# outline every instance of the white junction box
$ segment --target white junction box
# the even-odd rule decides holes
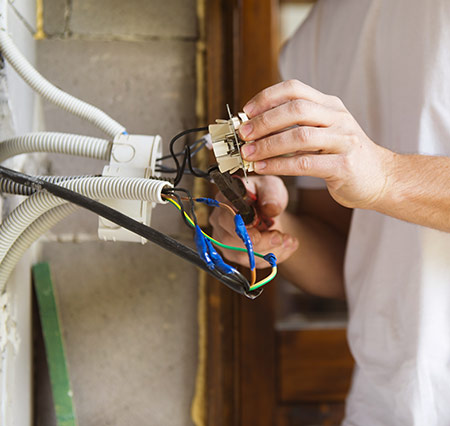
[[[159,177],[159,174],[155,173],[155,167],[156,159],[162,156],[162,140],[160,136],[135,135],[121,134],[114,139],[109,166],[104,167],[102,175],[112,177],[138,177],[142,178]],[[150,225],[151,219],[151,213],[155,203],[137,200],[103,199],[99,201],[146,225]],[[99,222],[98,235],[100,239],[108,241],[117,241],[140,242],[144,244],[147,240],[129,231],[106,219],[99,217]]]

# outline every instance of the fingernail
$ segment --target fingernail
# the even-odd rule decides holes
[[[249,117],[255,108],[255,104],[253,102],[248,102],[243,108],[243,110]]]
[[[271,205],[278,206],[278,202],[276,200],[268,199],[269,200],[264,200],[261,204],[261,206],[265,207],[266,206]]]
[[[270,217],[274,217],[279,215],[281,211],[281,209],[279,203],[274,200],[266,200],[268,201],[263,201],[261,204],[261,209],[263,209],[264,214],[269,216]]]
[[[277,234],[272,237],[271,242],[272,246],[278,246],[282,244],[282,238],[281,236]]]
[[[253,143],[249,143],[251,144],[245,144],[242,148],[242,153],[244,158],[247,158],[251,156],[256,150],[256,148]]]
[[[255,163],[254,164],[254,168],[256,172],[258,172],[266,168],[267,164],[265,161],[259,161]]]
[[[247,138],[251,134],[253,130],[253,126],[251,123],[247,122],[246,122],[239,128],[239,132],[242,137]]]

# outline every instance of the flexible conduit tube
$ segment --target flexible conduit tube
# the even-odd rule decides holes
[[[1,52],[15,70],[24,80],[28,84],[38,93],[47,100],[53,103],[59,107],[77,116],[90,122],[113,138],[118,135],[127,131],[124,127],[114,120],[101,110],[64,92],[56,87],[43,77],[28,61],[17,48],[11,38],[4,29],[0,29],[0,48]]]
[[[168,202],[161,198],[161,190],[173,185],[164,181],[141,178],[103,177],[86,178],[76,179],[59,182],[59,185],[80,193],[94,199],[103,198],[140,200],[158,203],[164,203]],[[0,263],[2,263],[10,248],[24,231],[38,218],[49,210],[66,202],[46,192],[37,192],[29,197],[12,211],[0,226]]]
[[[68,202],[52,209],[34,221],[19,237],[11,247],[0,266],[0,294],[1,294],[12,272],[23,255],[26,251],[38,238],[49,230],[64,218],[74,212],[79,207]]]
[[[85,136],[70,134],[51,132],[41,132],[37,133],[31,133],[21,136],[11,138],[0,142],[0,163],[9,158],[18,154],[37,152],[56,153],[86,157],[108,161],[110,158],[113,143],[107,140]]]
[[[29,196],[36,192],[36,190],[28,186],[22,185],[24,184],[17,183],[5,178],[0,178],[0,194],[9,194],[25,196]],[[73,179],[77,179],[91,177],[96,177],[94,176],[78,175],[80,176],[36,176],[37,178],[45,180],[52,183],[59,183],[62,181]]]

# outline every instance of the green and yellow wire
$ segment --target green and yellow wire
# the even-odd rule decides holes
[[[251,271],[252,273],[252,281],[250,287],[251,291],[255,290],[265,285],[274,279],[277,274],[277,268],[278,267],[274,266],[271,273],[265,278],[255,283],[256,279],[256,270]],[[203,235],[211,241],[215,245],[227,249],[242,252],[247,252],[246,248],[232,246],[224,244],[218,241],[212,237],[207,234],[202,230]],[[172,204],[177,207],[177,209],[184,212],[184,215],[189,224],[194,228],[195,228],[194,222],[190,216],[182,209],[178,202],[171,198],[172,197],[164,196],[162,197]],[[228,206],[226,204],[220,203],[221,206],[230,209],[233,214],[235,214],[233,210]],[[255,256],[259,257],[264,259],[264,255],[254,251]]]

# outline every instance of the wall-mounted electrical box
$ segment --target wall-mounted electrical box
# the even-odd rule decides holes
[[[102,175],[112,177],[139,177],[144,178],[157,177],[160,175],[155,172],[155,163],[157,158],[161,157],[162,153],[162,141],[160,136],[153,136],[121,134],[114,139],[110,160],[110,164],[104,167]],[[156,203],[137,200],[103,199],[99,201],[146,225],[150,225],[152,210]],[[117,241],[140,242],[144,244],[147,240],[99,216],[99,222],[98,235],[100,239],[111,241]]]

